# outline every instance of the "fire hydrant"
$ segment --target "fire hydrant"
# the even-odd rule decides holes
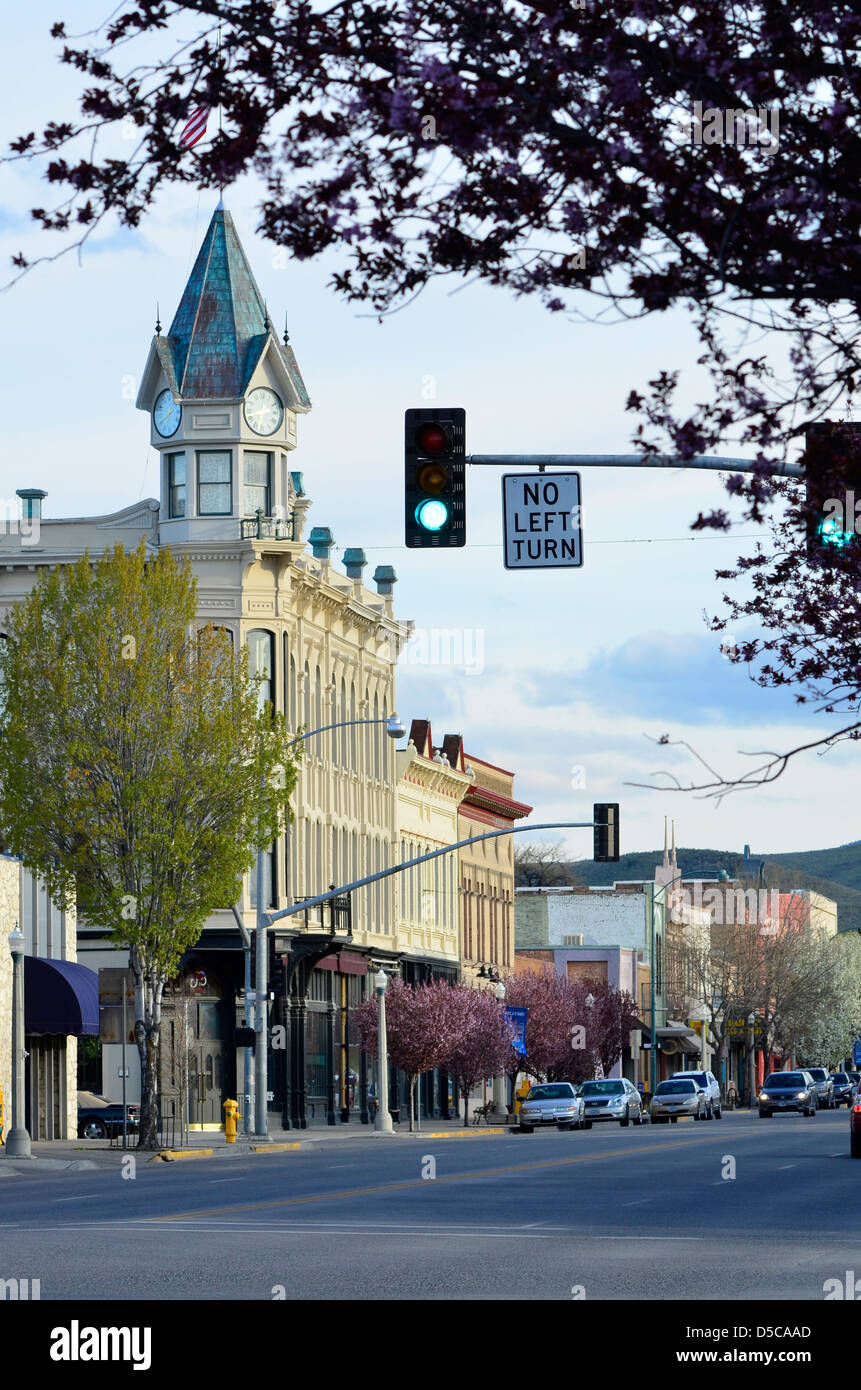
[[[238,1104],[236,1100],[228,1099],[222,1104],[225,1111],[225,1138],[227,1143],[236,1143],[237,1126]]]

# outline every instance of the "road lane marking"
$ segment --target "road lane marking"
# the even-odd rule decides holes
[[[240,1182],[244,1182],[247,1180],[243,1177],[238,1177],[236,1178],[218,1180],[209,1180],[210,1185],[217,1185],[227,1183]]]
[[[651,1198],[646,1198],[633,1201],[622,1204],[624,1207],[628,1207],[638,1205],[645,1204],[651,1201]]]
[[[263,1202],[246,1203],[235,1206],[179,1213],[144,1218],[149,1222],[160,1224],[175,1222],[187,1222],[209,1217],[337,1200],[353,1199],[364,1196],[418,1188],[427,1191],[429,1185],[424,1179],[412,1179],[394,1183],[386,1183],[363,1188],[343,1190],[327,1193],[318,1193]],[[642,1150],[632,1150],[627,1148],[555,1159],[536,1161],[458,1174],[437,1176],[433,1185],[467,1181],[579,1164],[597,1162],[620,1157],[641,1157]],[[709,1135],[695,1140],[675,1140],[649,1146],[648,1153],[688,1147],[693,1141],[699,1147],[712,1143],[726,1143],[722,1137]],[[749,1131],[747,1135],[738,1135],[740,1139],[759,1132]]]
[[[65,1202],[85,1200],[97,1197],[102,1194],[81,1194],[76,1196],[57,1199],[52,1199],[53,1203],[61,1202]]]
[[[789,1164],[785,1165],[780,1165],[776,1171],[782,1171],[793,1168],[798,1165],[794,1164]]]

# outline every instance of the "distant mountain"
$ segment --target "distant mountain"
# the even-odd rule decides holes
[[[801,869],[824,879],[828,879],[854,889],[861,890],[861,839],[835,848],[803,852],[775,853],[769,855],[769,859]]]
[[[787,891],[805,889],[819,893],[838,903],[838,930],[861,930],[861,842],[836,849],[763,857],[762,883],[764,887]],[[565,866],[569,882],[582,882],[592,886],[611,886],[616,881],[653,879],[656,864],[662,862],[663,850],[624,854],[616,864],[597,864],[590,860],[573,861]],[[741,854],[718,850],[679,848],[676,853],[681,874],[687,878],[714,877],[723,868],[732,879],[746,880],[753,886],[760,885],[759,855],[746,860]],[[847,878],[827,877],[823,871],[827,868],[834,870],[841,864]]]

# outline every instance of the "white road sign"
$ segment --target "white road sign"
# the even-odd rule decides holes
[[[579,473],[533,473],[509,474],[502,477],[504,544],[504,563],[506,568],[578,567],[582,565],[581,492]]]

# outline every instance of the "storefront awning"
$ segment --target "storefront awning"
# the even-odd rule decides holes
[[[83,965],[72,962],[24,956],[25,1011],[25,1033],[30,1035],[59,1034],[79,1036],[99,1034],[99,1000],[98,975]]]

